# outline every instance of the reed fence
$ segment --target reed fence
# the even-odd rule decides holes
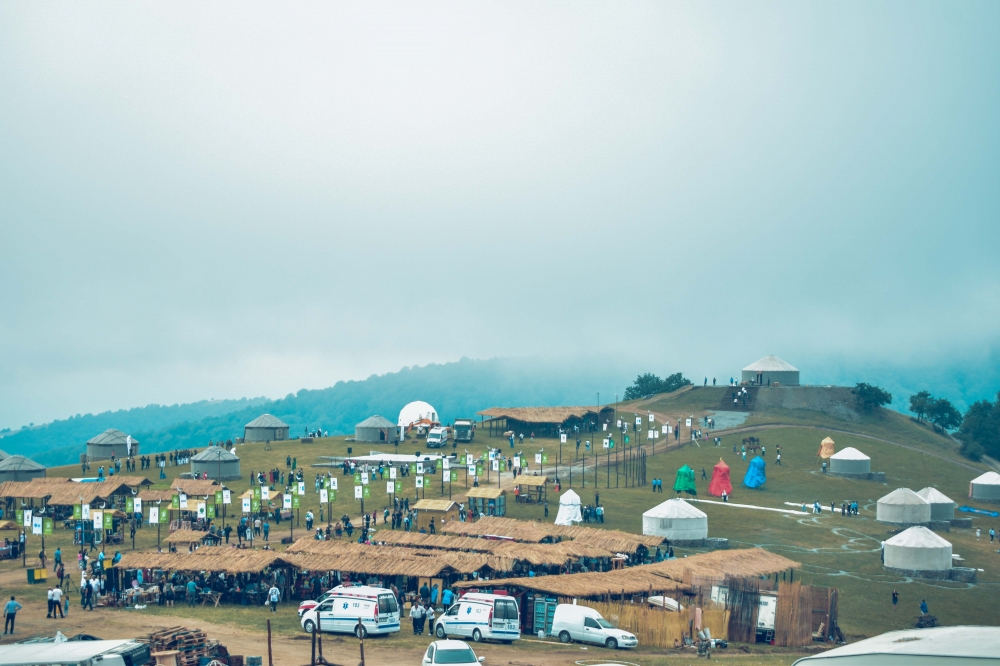
[[[633,633],[641,646],[664,648],[671,648],[682,641],[682,636],[691,633],[694,607],[686,607],[682,612],[676,612],[641,604],[610,602],[587,602],[588,606],[598,610],[604,618],[622,630]],[[712,637],[726,639],[728,634],[729,611],[712,609],[702,611],[702,627],[707,627],[711,632]]]

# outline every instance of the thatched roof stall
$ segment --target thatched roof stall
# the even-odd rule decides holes
[[[613,407],[580,406],[570,407],[511,407],[507,408],[495,407],[478,412],[488,427],[491,438],[509,430],[522,434],[534,432],[538,435],[550,436],[557,434],[560,428],[565,429],[578,425],[582,431],[591,428],[599,430],[602,422],[610,423],[614,413]]]
[[[519,476],[514,480],[515,488],[516,502],[528,502],[540,504],[546,500],[548,479],[547,476]]]
[[[139,568],[160,569],[166,571],[193,572],[224,572],[228,574],[238,574],[243,573],[260,574],[280,560],[280,554],[275,551],[256,550],[231,548],[202,548],[190,553],[186,552],[168,553],[146,552],[126,552],[114,567],[122,570]]]
[[[473,512],[473,516],[498,516],[502,517],[506,515],[506,490],[490,486],[482,486],[469,489],[466,493],[467,500],[469,507]]]
[[[448,499],[420,499],[411,508],[416,511],[416,529],[430,531],[430,524],[433,519],[436,530],[448,522],[458,521],[458,503]]]
[[[221,538],[220,536],[213,535],[208,532],[200,530],[182,529],[178,529],[165,538],[164,542],[170,544],[191,545],[189,544],[208,545],[217,545]]]
[[[664,538],[652,535],[639,535],[616,530],[607,530],[581,526],[559,526],[554,524],[503,518],[484,518],[474,523],[462,522],[452,522],[445,525],[440,531],[447,534],[456,535],[500,537],[520,542],[533,543],[571,539],[575,541],[584,541],[587,545],[616,553],[642,556],[649,550],[664,543]]]
[[[198,479],[175,479],[172,483],[171,488],[177,492],[190,496],[205,497],[212,495],[217,491],[226,487],[211,479],[204,480]]]
[[[552,540],[557,534],[558,527],[551,524],[497,517],[488,517],[472,523],[466,522],[450,522],[440,531],[450,534],[463,534],[471,536],[496,536],[508,538],[518,541],[538,543],[547,540]]]

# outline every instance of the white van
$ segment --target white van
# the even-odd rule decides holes
[[[483,593],[467,593],[445,613],[438,618],[435,627],[436,636],[442,639],[453,636],[470,638],[476,642],[489,639],[501,641],[508,644],[520,638],[520,624],[519,611],[516,600],[509,596]]]
[[[303,629],[310,634],[315,628],[324,632],[353,633],[359,637],[392,633],[400,631],[400,613],[395,595],[389,589],[366,586],[341,585],[331,589],[317,606],[303,612],[300,623]]]
[[[638,641],[633,634],[616,628],[604,619],[598,611],[588,607],[570,604],[559,604],[555,609],[550,636],[555,636],[563,643],[569,643],[573,640],[602,645],[612,649],[637,647]]]
[[[441,448],[447,445],[448,437],[448,430],[444,427],[435,427],[430,430],[426,439],[426,444],[427,448]]]

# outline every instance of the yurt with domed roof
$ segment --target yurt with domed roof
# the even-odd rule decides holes
[[[925,525],[931,521],[931,503],[908,488],[899,488],[877,500],[876,521],[884,523],[902,526]]]
[[[970,482],[969,497],[972,499],[992,503],[1000,503],[1000,474],[991,471],[983,474]]]
[[[936,521],[952,521],[955,517],[956,503],[937,489],[930,487],[926,487],[916,493],[931,504],[931,520]]]
[[[831,474],[852,477],[867,477],[871,471],[871,462],[870,457],[853,447],[847,447],[833,454],[829,458],[829,470]]]
[[[642,517],[643,523],[643,534],[664,537],[673,543],[682,542],[700,542],[707,538],[708,527],[706,514],[681,498],[675,498],[666,501],[644,512]]]
[[[912,572],[940,571],[952,569],[952,544],[924,526],[913,526],[885,541],[883,547],[884,567]]]

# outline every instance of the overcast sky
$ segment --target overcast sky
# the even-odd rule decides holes
[[[994,346],[1000,338],[1000,2],[480,3],[2,3],[0,17],[0,427],[113,408],[224,397],[273,396],[418,364],[468,357],[598,354],[724,378],[763,354],[775,353],[803,368],[821,355],[867,362],[938,361]]]

